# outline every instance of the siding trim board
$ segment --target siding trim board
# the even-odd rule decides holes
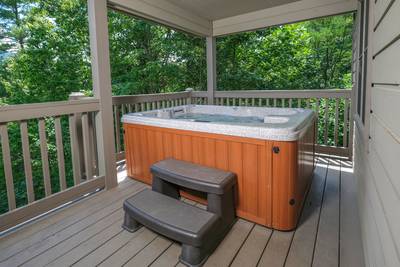
[[[400,201],[400,123],[397,115],[400,111],[400,16],[400,0],[391,0],[371,1],[369,16],[371,20],[375,19],[370,41],[370,51],[373,55],[371,62],[372,67],[368,78],[372,87],[369,94],[372,112],[367,114],[368,125],[363,125],[360,119],[356,117],[355,138],[355,173],[358,183],[358,203],[365,260],[367,266],[400,266],[400,211],[399,207]]]
[[[391,0],[391,1],[380,18],[375,26],[373,30],[375,32],[377,30],[381,23],[384,19],[389,11],[396,0]],[[377,3],[377,1],[374,2]]]
[[[388,48],[399,40],[400,40],[400,34],[396,36],[396,37],[383,47],[377,52],[373,55],[373,59],[374,59],[380,54],[386,50]]]

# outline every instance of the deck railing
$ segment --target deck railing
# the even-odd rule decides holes
[[[0,181],[5,181],[5,191],[2,187],[2,204],[8,205],[8,211],[4,212],[4,206],[0,216],[0,231],[8,228],[59,206],[73,199],[100,188],[104,187],[104,177],[97,176],[95,144],[94,115],[99,109],[99,101],[91,97],[86,99],[36,104],[13,105],[0,107],[1,164],[3,170],[0,174]],[[3,198],[3,194],[6,190],[6,199]]]
[[[182,105],[190,104],[191,98],[191,91],[186,91],[184,92],[140,95],[114,96],[113,95],[114,118],[115,141],[116,145],[117,160],[119,161],[125,159],[123,137],[121,124],[120,123],[122,115],[127,113],[145,111],[156,109],[172,107]]]
[[[104,187],[106,178],[99,175],[97,156],[96,116],[99,110],[99,100],[78,95],[69,101],[6,106],[0,107],[0,133],[1,143],[0,166],[0,196],[2,200],[0,208],[0,231],[32,218],[88,193]],[[351,157],[352,147],[351,90],[313,90],[299,91],[215,91],[214,105],[274,107],[302,107],[314,109],[318,115],[318,141],[317,152]],[[123,134],[120,121],[123,114],[189,104],[207,104],[207,93],[188,90],[184,92],[147,95],[121,96],[113,96],[115,140],[118,161],[124,158]]]
[[[216,91],[214,97],[214,105],[239,106],[274,107],[299,107],[312,109],[318,114],[317,125],[317,143],[316,150],[320,153],[347,157],[351,158],[352,152],[352,137],[353,127],[351,113],[351,90],[343,89],[331,89],[327,90],[259,90],[237,91]],[[113,97],[115,119],[116,143],[117,151],[120,159],[124,158],[123,147],[123,137],[121,129],[120,120],[121,116],[128,112],[137,112],[179,105],[183,105],[188,103],[195,104],[208,104],[207,92],[203,91],[194,91],[188,90],[184,92],[154,95],[118,96]]]

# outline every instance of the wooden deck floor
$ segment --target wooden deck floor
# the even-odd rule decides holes
[[[178,259],[181,246],[145,228],[135,233],[130,233],[121,229],[123,214],[121,207],[125,198],[144,189],[145,185],[126,178],[118,187],[112,190],[98,193],[59,211],[55,212],[0,239],[0,266],[114,266],[179,266]],[[315,171],[314,178],[297,230],[292,232],[281,232],[272,230],[241,219],[237,221],[230,232],[208,260],[204,266],[270,266],[364,266],[356,207],[355,183],[351,171],[351,166],[348,162],[321,158]],[[122,171],[119,176],[125,176]]]

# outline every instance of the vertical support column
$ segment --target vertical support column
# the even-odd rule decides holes
[[[109,53],[108,27],[107,12],[107,0],[88,0],[89,25],[92,69],[93,89],[95,97],[99,99],[100,109],[96,117],[97,150],[98,152],[98,171],[100,176],[105,175],[105,185],[107,189],[117,186],[116,159],[114,141],[113,112],[112,105],[111,77]]]
[[[192,94],[193,90],[192,88],[188,88],[184,90],[188,93],[188,96],[186,102],[187,105],[191,105],[192,103]]]
[[[207,92],[208,104],[213,106],[214,102],[214,96],[217,84],[216,79],[216,38],[211,36],[207,37],[206,38],[206,46],[207,68]]]

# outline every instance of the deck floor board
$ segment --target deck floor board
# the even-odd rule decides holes
[[[38,221],[28,227],[25,227],[2,238],[0,244],[0,249],[2,252],[0,255],[0,262],[26,249],[51,236],[57,234],[61,231],[100,211],[106,207],[111,205],[117,201],[121,200],[139,190],[144,188],[144,185],[134,182],[125,182],[119,187],[106,192],[101,192],[101,194],[97,194],[84,201],[79,202],[65,210],[61,210],[52,215]]]
[[[310,191],[305,202],[301,218],[298,227],[295,232],[285,265],[289,267],[296,267],[311,266],[314,250],[314,246],[317,233],[317,227],[320,216],[320,211],[322,203],[327,172],[327,164],[322,163],[316,167]]]
[[[16,230],[0,238],[0,267],[7,266],[155,266],[183,266],[179,263],[180,245],[145,228],[135,233],[129,233],[120,227],[123,218],[122,201],[127,197],[145,188],[144,184],[127,178],[115,189],[98,193]],[[355,182],[348,162],[323,158],[319,160],[297,230],[290,232],[282,232],[269,229],[239,218],[229,233],[206,262],[204,266],[273,266],[364,266],[355,200]],[[203,205],[184,200],[189,203],[204,209]]]

